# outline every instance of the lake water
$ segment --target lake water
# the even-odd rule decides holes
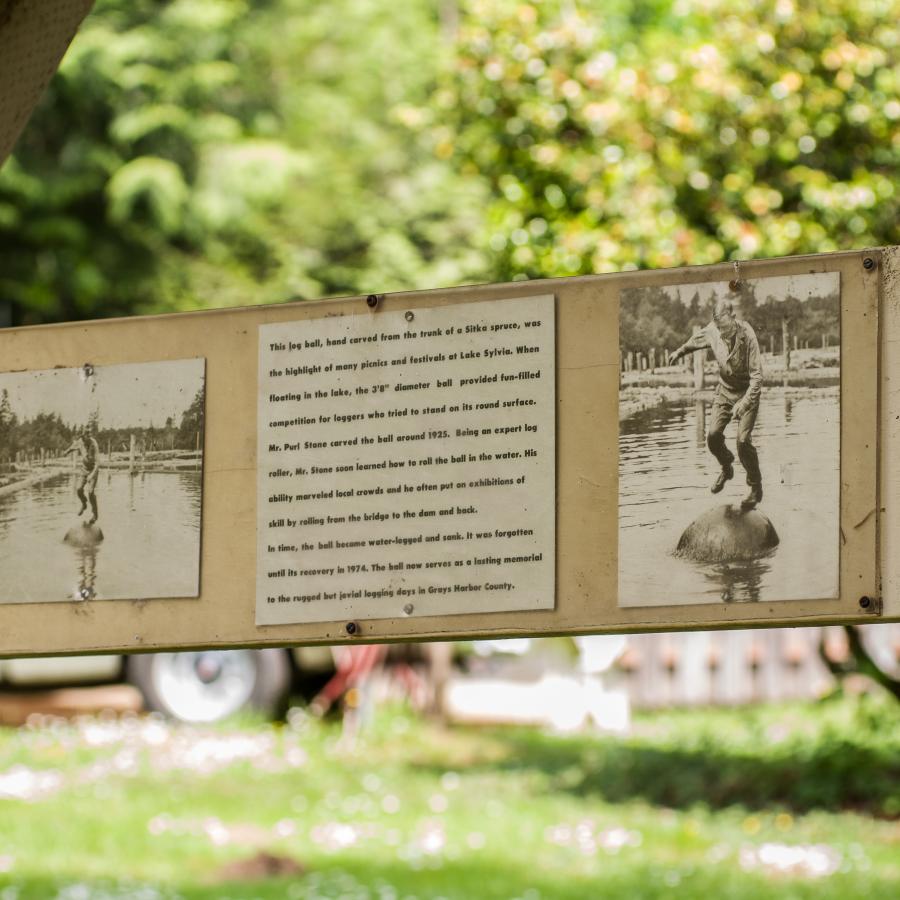
[[[201,473],[136,473],[101,469],[96,491],[104,540],[92,548],[75,548],[62,541],[67,531],[79,522],[76,514],[80,504],[74,493],[74,476],[70,471],[0,498],[0,602],[68,601],[83,592],[98,599],[131,599],[194,596],[198,591],[201,499]]]
[[[775,390],[764,391],[753,440],[759,454],[765,495],[758,509],[772,521],[781,543],[769,556],[749,562],[704,564],[672,556],[680,535],[695,518],[712,507],[728,503],[738,505],[747,492],[744,470],[735,459],[735,476],[718,496],[709,491],[720,467],[705,445],[705,424],[711,413],[711,402],[674,403],[646,410],[620,422],[619,457],[619,605],[639,606],[829,598],[837,596],[839,564],[839,392],[837,387],[807,391],[793,398]],[[730,424],[725,432],[728,446],[734,453],[736,425]]]

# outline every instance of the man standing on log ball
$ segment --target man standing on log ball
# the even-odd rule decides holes
[[[92,516],[86,524],[93,525],[98,519],[98,506],[95,493],[99,470],[100,450],[91,428],[79,428],[73,443],[64,453],[76,453],[77,469],[75,487],[77,496],[81,504],[78,514],[81,517],[90,502]]]
[[[719,367],[719,378],[712,410],[712,420],[707,436],[707,446],[721,465],[721,470],[711,488],[712,493],[719,493],[734,475],[733,465],[734,455],[726,445],[724,431],[731,419],[738,422],[737,447],[738,457],[746,472],[749,492],[741,504],[742,509],[754,509],[763,498],[762,481],[757,452],[750,438],[758,413],[762,382],[762,372],[757,337],[749,323],[736,317],[732,303],[725,298],[717,300],[712,322],[678,348],[670,358],[670,364],[697,350],[712,349]]]

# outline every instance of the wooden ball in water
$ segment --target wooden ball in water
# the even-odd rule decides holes
[[[64,542],[73,546],[80,547],[89,547],[94,546],[103,541],[104,537],[102,530],[97,524],[93,524],[81,523],[69,529],[64,538]]]
[[[675,555],[701,562],[719,562],[756,559],[770,553],[779,543],[777,532],[769,519],[756,509],[745,510],[731,504],[710,509],[701,515],[685,529],[676,547]]]

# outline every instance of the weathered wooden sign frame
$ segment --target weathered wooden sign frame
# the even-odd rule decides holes
[[[900,397],[895,387],[900,341],[900,298],[897,287],[898,249],[866,251],[742,263],[743,279],[837,271],[841,286],[840,599],[620,608],[617,601],[619,314],[620,291],[638,286],[727,281],[734,276],[731,264],[386,295],[373,310],[364,297],[0,331],[0,372],[200,358],[206,359],[205,434],[200,592],[197,598],[0,604],[0,655],[24,655],[371,641],[838,623],[900,618],[895,552],[900,544],[895,475]],[[257,397],[260,326],[346,316],[373,317],[459,305],[546,294],[555,295],[556,355],[556,589],[553,609],[522,611],[257,626],[255,616],[257,557]]]
[[[93,600],[89,576],[81,587],[82,599],[52,602],[0,602],[0,656],[173,648],[284,645],[292,643],[653,630],[900,619],[900,520],[896,473],[900,436],[900,303],[898,249],[744,263],[744,279],[835,272],[841,283],[840,566],[839,598],[670,606],[621,606],[617,598],[619,307],[622,292],[651,286],[720,282],[734,277],[729,265],[410,293],[385,297],[373,313],[362,298],[14,330],[0,333],[0,372],[72,369],[203,358],[206,370],[200,597],[159,599],[126,600]],[[551,609],[260,626],[254,614],[257,567],[257,413],[259,326],[284,322],[313,323],[326,317],[367,316],[449,307],[509,298],[535,297],[549,292],[555,296],[555,463],[555,598]],[[0,160],[6,157],[92,0],[0,1],[0,81],[9,88],[0,98]],[[4,596],[17,592],[7,583]]]
[[[4,161],[32,113],[34,107],[48,85],[79,26],[93,5],[93,0],[0,0],[0,134],[0,165]]]

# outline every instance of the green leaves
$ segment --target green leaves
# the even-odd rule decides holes
[[[110,180],[106,189],[109,200],[109,214],[111,221],[117,224],[127,224],[144,220],[156,227],[165,235],[174,235],[181,229],[189,191],[180,169],[170,161],[156,157],[139,157],[121,167]]]
[[[98,0],[16,150],[0,173],[0,300],[16,304],[16,322],[281,300],[288,297],[412,289],[479,281],[578,274],[852,248],[900,242],[900,128],[900,0],[833,0],[813,5],[787,0],[753,0],[737,14],[727,1],[677,2],[464,0],[443,23],[430,2],[274,0],[249,4],[240,0]]]
[[[502,278],[717,261],[722,258],[813,252],[897,241],[897,196],[885,181],[894,178],[900,158],[897,46],[900,36],[897,0],[832,0],[825,9],[804,7],[785,0],[760,0],[736,16],[725,0],[711,0],[702,7],[660,4],[637,19],[612,8],[548,2],[527,7],[512,3],[466,4],[455,63],[441,89],[442,103],[457,114],[435,131],[435,147],[451,132],[457,165],[475,168],[492,183],[493,209],[486,218],[482,242],[499,251],[492,276]],[[537,215],[547,223],[538,235],[523,227]]]
[[[139,141],[162,129],[168,129],[182,133],[188,130],[191,117],[188,111],[174,104],[167,103],[140,106],[136,108],[127,110],[113,120],[109,129],[110,137],[117,142],[127,144]]]

